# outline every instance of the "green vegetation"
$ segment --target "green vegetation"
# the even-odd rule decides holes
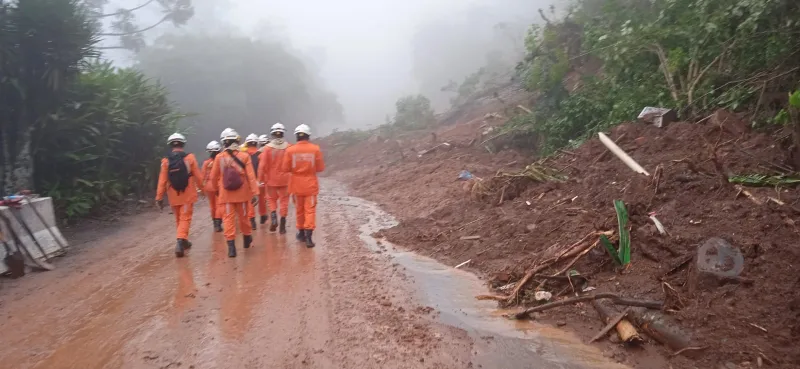
[[[575,2],[564,17],[556,21],[556,16],[543,17],[545,25],[531,27],[526,40],[527,56],[518,68],[527,88],[539,94],[533,115],[512,121],[510,127],[538,135],[543,153],[549,153],[614,125],[634,118],[644,106],[676,107],[684,119],[722,107],[737,110],[760,107],[761,114],[755,117],[755,121],[767,121],[775,114],[764,97],[796,89],[800,74],[800,40],[800,3],[792,0],[580,0]]]
[[[59,215],[71,218],[85,215],[101,207],[123,201],[130,193],[141,194],[146,190],[154,188],[158,159],[165,150],[165,136],[172,132],[179,115],[169,102],[162,88],[134,70],[116,70],[108,64],[94,64],[86,62],[97,56],[96,47],[100,35],[96,22],[86,14],[91,11],[78,0],[26,0],[0,3],[0,124],[0,160],[3,164],[0,188],[7,194],[30,188],[53,197]]]
[[[387,125],[393,125],[400,129],[405,129],[403,130],[426,128],[435,122],[434,113],[429,99],[422,95],[401,97],[396,103],[396,113],[393,119],[387,118]]]
[[[630,262],[631,249],[630,248],[630,233],[628,227],[628,213],[623,201],[619,200],[614,200],[614,205],[618,220],[619,230],[619,247],[615,249],[610,240],[604,235],[600,235],[600,242],[608,252],[611,257],[618,266],[627,266]]]

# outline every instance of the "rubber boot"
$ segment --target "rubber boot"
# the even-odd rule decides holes
[[[189,241],[185,239],[183,240],[184,242],[184,249],[190,249],[192,247],[192,243]]]
[[[305,241],[306,245],[308,248],[312,248],[316,246],[315,245],[312,239],[313,231],[314,230],[305,230]]]
[[[235,244],[235,240],[229,240],[228,242],[227,240],[228,252],[228,256],[231,257],[236,257],[237,255]]]
[[[253,240],[252,235],[244,235],[243,238],[244,242],[243,246],[245,249],[250,248],[251,245]]]
[[[184,256],[184,244],[182,239],[177,239],[175,250],[175,256],[179,258]]]
[[[286,219],[285,217],[281,217],[280,220],[279,233],[282,234],[286,234]]]
[[[306,241],[306,237],[305,232],[303,229],[298,229],[298,232],[296,236],[296,240],[301,242],[305,242]]]
[[[270,229],[269,227],[270,232],[275,232],[278,226],[278,221],[276,212],[272,212],[271,214],[271,218]]]
[[[219,232],[217,233],[223,232],[222,223],[222,219],[217,219],[214,219],[214,228],[215,232]]]
[[[252,230],[256,230],[257,229],[256,222],[255,218],[250,218],[250,222]]]
[[[260,224],[262,224],[262,225],[266,223],[268,219],[268,216],[266,215],[261,215],[260,218]]]

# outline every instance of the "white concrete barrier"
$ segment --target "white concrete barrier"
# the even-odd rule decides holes
[[[10,212],[14,211],[25,222],[48,257],[58,256],[64,252],[55,237],[67,248],[68,244],[57,226],[51,198],[46,197],[31,199],[30,205],[27,200],[23,200],[19,209],[11,209],[5,206],[0,206],[0,213],[10,221],[12,229],[19,237],[24,246],[36,260],[45,261],[45,257],[24,227],[17,221],[17,217]],[[15,250],[18,246],[6,226],[5,222],[0,221],[0,231],[8,244]],[[0,247],[0,273],[5,273],[8,269],[2,261],[6,255],[5,247]],[[27,256],[25,252],[20,250],[26,257],[26,264],[35,265]],[[32,205],[44,220],[44,224],[34,211]]]

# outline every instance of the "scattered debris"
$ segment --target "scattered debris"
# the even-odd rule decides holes
[[[447,142],[443,142],[443,143],[436,145],[431,148],[418,153],[418,157],[421,157],[425,155],[435,151],[439,148],[450,149],[452,145],[451,144]]]
[[[739,277],[744,267],[744,258],[741,252],[738,248],[734,247],[724,240],[719,238],[710,238],[702,245],[697,248],[695,266],[691,271],[688,282],[690,294],[698,288],[711,288],[718,285],[726,279]]]
[[[456,269],[457,269],[471,262],[473,260],[471,259],[468,260],[459,264],[454,267]]]
[[[460,180],[464,181],[473,179],[474,177],[471,172],[470,172],[467,170],[462,170],[459,174],[457,178],[459,180]]]
[[[552,293],[551,293],[547,291],[536,291],[534,295],[534,299],[537,301],[548,301],[553,298]]]
[[[667,233],[662,223],[656,218],[656,214],[655,212],[651,212],[650,214],[649,212],[649,217],[653,222],[661,235],[667,235]]]
[[[461,240],[477,240],[481,239],[481,236],[480,236],[474,235],[476,236],[464,236],[459,239]]]
[[[677,113],[675,110],[666,108],[645,107],[638,116],[637,119],[644,122],[652,124],[657,127],[661,128],[668,124],[672,122],[677,121]]]
[[[643,330],[650,337],[674,350],[680,350],[689,347],[691,339],[689,335],[679,328],[677,324],[669,317],[658,311],[646,309],[642,307],[631,308],[631,317],[635,324]]]
[[[612,141],[603,133],[599,131],[598,135],[602,143],[614,154],[621,160],[631,169],[636,172],[644,175],[649,176],[650,174]]]
[[[539,312],[566,305],[575,304],[600,299],[610,299],[613,303],[618,305],[635,306],[643,307],[653,309],[659,309],[663,306],[663,302],[659,301],[645,300],[640,300],[622,297],[616,294],[610,293],[599,293],[592,295],[588,295],[565,299],[533,307],[513,315],[515,319],[525,319],[530,313]]]
[[[769,187],[792,186],[800,184],[800,178],[793,177],[789,177],[782,175],[774,176],[755,174],[748,175],[735,175],[728,178],[728,182],[753,187]]]
[[[616,328],[617,333],[621,340],[626,343],[642,343],[643,341],[637,330],[635,328],[629,321],[625,319],[631,310],[627,308],[612,318],[612,310],[596,300],[591,303],[602,319],[607,325],[596,335],[588,342],[591,343],[603,337],[610,332],[611,329]]]

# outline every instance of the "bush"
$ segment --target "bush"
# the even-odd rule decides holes
[[[131,194],[141,196],[155,188],[159,167],[159,158],[167,152],[166,137],[175,131],[177,121],[180,117],[168,100],[165,90],[157,83],[147,80],[140,72],[130,69],[116,69],[107,62],[90,65],[67,92],[66,101],[58,112],[45,121],[38,133],[40,138],[34,152],[36,164],[35,183],[43,192],[53,197],[58,213],[70,219],[88,214],[99,207],[120,202]]]

